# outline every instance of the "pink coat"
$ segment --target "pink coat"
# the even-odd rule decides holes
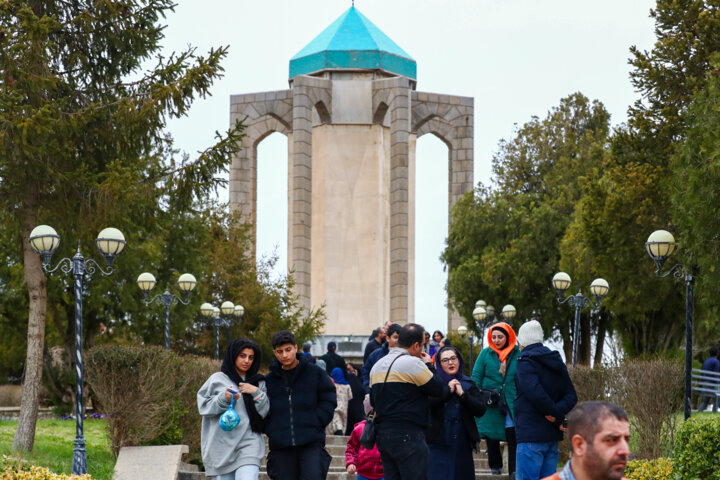
[[[357,473],[369,479],[379,479],[384,477],[380,454],[376,445],[370,450],[365,449],[360,443],[360,438],[366,421],[364,420],[355,425],[347,443],[345,455],[346,463],[346,467],[352,464],[356,465]]]

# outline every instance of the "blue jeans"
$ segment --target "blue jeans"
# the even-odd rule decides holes
[[[392,429],[384,431],[378,431],[376,437],[376,444],[381,455],[384,476],[384,480],[428,480],[427,460],[429,455],[424,433],[420,430],[413,430],[403,431]]]
[[[211,477],[215,480],[257,480],[259,476],[259,466],[255,465],[245,465],[240,467],[233,472],[227,474]]]
[[[516,457],[516,480],[538,480],[554,474],[557,470],[559,454],[558,442],[554,442],[532,443],[518,443]]]
[[[365,477],[359,474],[357,474],[357,480],[372,480]],[[377,480],[384,480],[384,478],[381,478]]]

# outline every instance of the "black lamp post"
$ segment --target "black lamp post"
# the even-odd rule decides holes
[[[143,272],[138,277],[136,282],[144,295],[144,304],[149,305],[153,303],[164,306],[164,330],[165,348],[170,350],[170,306],[178,302],[187,305],[190,303],[189,298],[190,293],[198,283],[192,274],[185,273],[180,276],[177,282],[178,289],[183,292],[185,298],[184,300],[178,296],[170,293],[168,289],[163,293],[157,295],[151,299],[149,297],[149,292],[153,289],[156,284],[156,279],[150,272]]]
[[[29,242],[32,250],[42,257],[43,270],[51,274],[59,268],[65,274],[72,273],[74,281],[75,317],[75,354],[76,376],[76,403],[75,407],[76,425],[76,434],[73,451],[72,473],[78,475],[87,474],[87,463],[83,423],[84,412],[83,403],[82,329],[82,298],[85,275],[91,275],[98,271],[105,276],[113,273],[112,265],[115,259],[124,250],[126,243],[123,234],[115,228],[107,228],[101,231],[96,240],[96,245],[99,251],[105,258],[107,266],[105,271],[94,259],[86,259],[80,252],[80,247],[72,258],[62,258],[54,268],[50,267],[53,254],[60,244],[60,237],[52,227],[45,225],[41,225],[34,228],[30,235]]]
[[[244,314],[244,307],[241,305],[235,305],[229,301],[224,301],[220,308],[216,307],[209,303],[203,303],[200,308],[201,314],[209,320],[212,319],[213,325],[215,328],[215,359],[219,359],[220,327],[224,326],[227,328],[228,348],[231,340],[230,335],[230,327],[233,321],[229,318],[224,320],[221,316],[221,313],[227,315],[233,315],[241,319]]]
[[[694,310],[694,272],[692,268],[687,268],[680,264],[676,264],[663,274],[662,270],[665,262],[676,249],[675,239],[670,232],[663,230],[657,230],[650,235],[646,243],[646,250],[656,264],[655,275],[661,278],[665,278],[671,274],[676,278],[685,280],[686,289],[686,341],[685,364],[685,380],[684,417],[686,421],[691,415],[691,407],[690,403],[691,387],[692,361],[693,343],[692,338]]]
[[[568,303],[575,308],[573,332],[572,367],[576,366],[579,341],[579,337],[581,309],[589,305],[594,310],[599,310],[602,300],[607,294],[609,290],[609,285],[607,281],[601,278],[597,278],[591,283],[590,288],[591,293],[595,299],[595,304],[587,297],[583,296],[580,290],[575,294],[563,299],[564,292],[569,288],[572,282],[570,276],[564,272],[558,272],[553,277],[552,284],[557,293],[557,300],[559,304]]]

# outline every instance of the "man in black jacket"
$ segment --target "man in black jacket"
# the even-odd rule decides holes
[[[325,428],[332,420],[336,406],[336,390],[330,378],[317,366],[309,363],[305,355],[299,354],[294,335],[288,331],[280,331],[272,336],[272,345],[276,359],[270,365],[270,373],[265,377],[267,392],[270,402],[270,413],[266,420],[265,430],[269,440],[270,451],[268,455],[267,468],[268,476],[274,480],[289,480],[293,479],[314,480],[325,480],[331,459],[325,448]]]
[[[335,342],[332,341],[327,344],[327,354],[318,357],[324,361],[325,361],[327,374],[331,375],[332,370],[336,367],[339,367],[346,376],[347,368],[346,363],[343,357],[336,353],[335,354],[337,346]]]
[[[383,327],[379,327],[373,331],[374,335],[372,337],[365,346],[363,358],[363,362],[366,362],[370,354],[374,351],[381,347],[385,338],[386,331]]]

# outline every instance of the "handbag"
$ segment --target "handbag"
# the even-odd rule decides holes
[[[482,394],[483,401],[487,407],[493,407],[498,405],[501,398],[501,392],[495,389],[489,388],[480,388],[481,396]]]
[[[375,423],[376,417],[376,413],[372,411],[366,415],[366,422],[359,440],[362,447],[368,450],[372,449],[376,442],[376,427]],[[396,360],[401,356],[406,355],[406,353],[402,353],[393,360],[388,368],[383,384],[383,387],[387,381],[391,369]]]
[[[225,431],[230,431],[234,429],[240,422],[240,417],[234,408],[235,398],[234,393],[231,397],[231,404],[227,411],[226,411],[220,416],[219,423],[220,428]]]

